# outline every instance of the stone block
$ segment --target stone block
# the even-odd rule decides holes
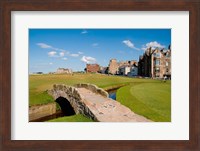
[[[88,89],[95,93],[97,93],[97,86],[92,84],[89,84],[88,87]]]
[[[107,92],[104,90],[100,88],[98,88],[97,91],[97,93],[105,97],[108,97],[109,96],[108,92]]]

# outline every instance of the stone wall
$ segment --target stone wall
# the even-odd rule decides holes
[[[56,102],[52,102],[54,103],[43,104],[45,105],[37,105],[29,107],[29,121],[35,120],[43,117],[51,115],[56,113]]]
[[[55,100],[60,97],[66,98],[70,103],[74,110],[76,114],[82,114],[90,118],[90,119],[97,120],[95,116],[84,103],[84,101],[82,101],[83,97],[81,96],[76,88],[71,86],[62,85],[58,85],[54,84],[52,90],[48,90],[48,94],[50,94]]]
[[[108,97],[109,96],[108,92],[107,92],[101,88],[99,88],[95,85],[91,84],[84,83],[86,84],[79,84],[75,85],[75,87],[80,88],[85,88],[97,94],[99,94],[105,97]]]

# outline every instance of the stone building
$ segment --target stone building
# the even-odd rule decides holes
[[[111,59],[109,63],[108,69],[108,73],[112,74],[127,75],[130,71],[131,73],[131,70],[133,66],[137,66],[137,61],[133,60],[129,61],[123,61],[117,62],[117,60],[115,59]]]
[[[140,76],[156,78],[162,78],[166,76],[166,77],[171,78],[171,50],[170,45],[167,50],[163,49],[159,49],[157,48],[153,50],[150,48],[147,49],[143,55],[144,56],[140,56],[138,64],[138,73]]]
[[[100,66],[97,64],[87,64],[86,67],[86,72],[89,73],[96,73],[100,71]]]
[[[118,70],[119,66],[116,59],[111,59],[109,63],[108,73],[111,74],[118,74]]]
[[[63,74],[63,73],[67,74],[71,74],[72,72],[72,70],[71,69],[63,68],[58,68],[56,72],[56,74]]]

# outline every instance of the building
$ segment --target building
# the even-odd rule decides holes
[[[135,68],[136,68],[138,63],[137,62],[136,60],[127,61],[123,61],[117,62],[117,60],[115,59],[111,59],[109,63],[108,69],[108,73],[113,74],[124,75],[128,75],[128,73],[132,71],[132,73],[133,71],[135,76],[136,73]]]
[[[107,74],[108,72],[108,67],[102,67],[101,65],[100,70],[99,72],[103,74]]]
[[[118,74],[118,70],[119,66],[116,59],[111,59],[109,63],[108,73],[111,74]]]
[[[123,61],[117,62],[117,60],[115,59],[111,59],[108,66],[108,73],[111,74],[127,75],[131,70],[133,66],[137,65],[137,61],[133,60],[129,61]]]
[[[72,74],[73,73],[71,69],[63,68],[58,68],[56,72],[54,73],[59,74],[65,74],[63,73],[68,74]]]
[[[96,73],[100,71],[100,66],[97,64],[87,64],[86,67],[86,72],[89,73]]]
[[[167,50],[165,49],[159,49],[157,48],[153,50],[150,48],[147,49],[143,55],[144,56],[140,56],[138,64],[138,73],[140,76],[156,78],[162,78],[166,76],[166,77],[171,78],[171,47],[169,46]]]
[[[131,71],[131,67],[127,65],[122,65],[124,66],[120,66],[119,69],[119,75],[126,75]]]
[[[132,77],[133,76],[137,76],[138,74],[138,66],[137,65],[133,65],[130,70],[130,71],[127,75],[127,76]]]

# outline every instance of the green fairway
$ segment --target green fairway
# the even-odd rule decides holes
[[[109,75],[97,74],[75,74],[71,75],[63,74],[48,74],[44,75],[29,75],[29,106],[40,104],[45,104],[54,101],[52,97],[47,94],[47,90],[52,88],[54,84],[61,84],[72,85],[80,83],[89,83],[94,84],[106,90],[121,86],[124,86],[117,90],[117,100],[122,104],[128,107],[133,111],[138,114],[142,115],[154,121],[171,121],[171,82],[169,81],[165,82],[165,83],[159,80],[148,79],[138,78],[130,78],[126,77]],[[70,120],[81,121],[80,115],[76,115],[71,117],[63,117],[54,120],[62,121],[66,121]]]
[[[77,114],[79,115],[67,116],[58,118],[47,121],[48,122],[92,122],[94,121],[86,117],[81,114]]]
[[[170,82],[162,83],[164,82],[160,82],[158,83],[134,83],[124,87],[120,88],[117,92],[117,100],[124,105],[128,107],[133,111],[138,114],[142,115],[154,121],[171,121],[171,86]]]
[[[30,75],[29,78],[29,104],[30,106],[38,104],[45,104],[54,101],[53,98],[46,93],[46,90],[51,89],[52,89],[54,83],[55,84],[61,84],[72,85],[80,83],[89,83],[94,84],[102,88],[107,89],[112,89],[112,88],[128,84],[132,82],[150,82],[152,81],[157,82],[157,81],[149,79],[137,79],[124,77],[98,74],[76,74],[72,75],[60,74],[47,74],[45,75]]]

